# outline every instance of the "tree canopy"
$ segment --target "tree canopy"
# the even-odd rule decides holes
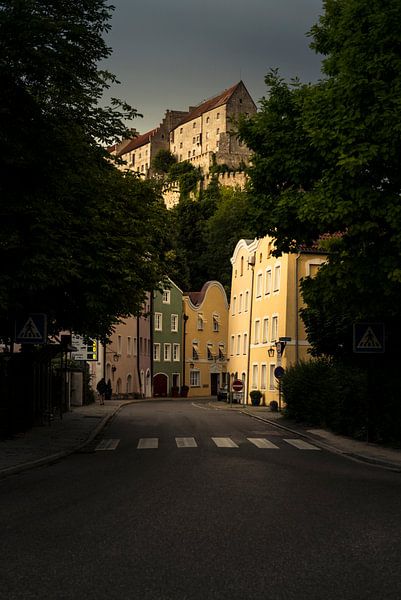
[[[140,310],[146,289],[153,289],[162,278],[167,235],[164,230],[165,208],[151,184],[117,171],[104,145],[126,135],[125,120],[137,116],[137,112],[125,103],[114,99],[111,107],[101,107],[100,102],[104,90],[115,80],[114,76],[99,68],[99,62],[111,53],[102,36],[109,28],[110,9],[104,0],[81,0],[77,2],[64,2],[28,0],[24,2],[15,1],[0,2],[0,263],[0,335],[4,335],[15,314],[21,312],[47,312],[53,332],[67,327],[78,333],[102,337],[108,334],[118,318]]]
[[[312,48],[323,55],[323,79],[316,84],[286,83],[273,71],[266,78],[269,94],[263,101],[260,113],[241,122],[240,135],[254,153],[253,164],[249,171],[251,180],[250,189],[254,225],[260,235],[270,234],[277,239],[277,252],[295,251],[301,243],[309,245],[324,234],[336,234],[330,243],[329,263],[321,269],[315,281],[304,285],[304,295],[311,309],[304,312],[312,342],[318,342],[319,330],[317,323],[330,314],[330,322],[343,323],[343,333],[356,320],[370,319],[387,320],[396,330],[400,321],[401,279],[401,170],[399,165],[401,150],[401,55],[399,40],[401,25],[401,6],[398,0],[389,0],[385,6],[378,0],[367,3],[362,0],[326,0],[321,20],[311,29]],[[334,327],[331,332],[333,345],[337,333]]]

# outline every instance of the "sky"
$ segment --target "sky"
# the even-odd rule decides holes
[[[242,80],[256,103],[267,93],[264,78],[270,68],[277,68],[285,79],[297,76],[306,83],[319,80],[321,59],[309,46],[310,40],[306,34],[322,13],[322,0],[140,0],[110,0],[115,7],[111,22],[112,28],[105,38],[113,53],[104,66],[116,75],[121,84],[110,89],[109,95],[126,101],[144,115],[142,119],[137,118],[130,124],[142,134],[159,125],[167,109],[184,110],[216,95]]]

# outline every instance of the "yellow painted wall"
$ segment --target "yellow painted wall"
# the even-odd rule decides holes
[[[227,370],[227,362],[226,358],[227,346],[228,306],[227,298],[224,289],[218,281],[211,281],[204,285],[204,298],[198,303],[194,304],[188,295],[183,296],[184,313],[188,318],[186,323],[185,346],[185,382],[189,387],[188,398],[211,396],[211,373],[218,374],[219,383],[222,384],[224,375]],[[216,360],[208,359],[208,345]],[[213,316],[217,318],[218,326],[218,331],[214,330],[216,326]],[[194,346],[198,353],[198,357],[194,358],[193,351]],[[219,358],[219,346],[223,352],[223,358]]]

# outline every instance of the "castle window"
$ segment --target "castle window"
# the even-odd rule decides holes
[[[193,128],[197,127],[196,126],[196,122],[193,122]]]
[[[206,119],[206,123],[209,123],[210,117],[209,119],[209,115]]]
[[[180,130],[180,134],[184,133],[183,132],[183,128],[181,126]]]
[[[220,113],[218,112],[216,116],[216,119],[219,119],[220,117]]]
[[[196,140],[195,136],[194,138],[193,136],[193,144],[195,144]]]

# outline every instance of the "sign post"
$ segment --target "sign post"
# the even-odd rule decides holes
[[[383,354],[385,351],[385,328],[384,323],[372,322],[365,322],[363,323],[354,323],[353,328],[353,352],[357,354],[365,354],[369,355],[376,354]],[[369,443],[372,424],[371,413],[371,401],[372,389],[374,389],[375,382],[372,378],[374,375],[374,367],[373,363],[374,357],[370,356],[368,358],[369,362],[367,371],[368,383],[368,392],[366,412],[367,413],[366,440]]]
[[[235,380],[234,380],[232,384],[232,388],[236,394],[236,398],[238,400],[236,401],[241,400],[242,393],[244,385],[242,380],[237,379]]]

